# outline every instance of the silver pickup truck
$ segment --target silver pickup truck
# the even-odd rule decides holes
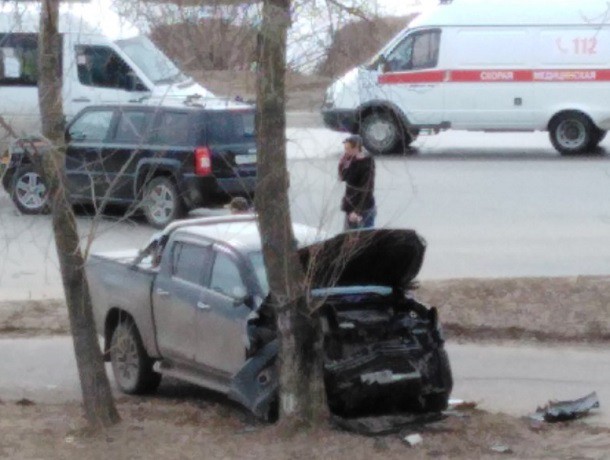
[[[274,312],[265,300],[269,290],[261,250],[261,242],[255,216],[246,216],[195,219],[173,223],[141,251],[93,254],[87,262],[87,272],[98,331],[104,338],[105,357],[111,361],[116,381],[122,391],[133,394],[154,391],[164,374],[224,393],[260,417],[270,419],[277,410],[278,375],[274,364],[278,349]],[[403,411],[439,411],[445,408],[452,386],[452,377],[435,308],[428,308],[410,297],[407,292],[423,261],[425,243],[413,230],[369,230],[344,233],[326,240],[313,228],[295,224],[295,235],[301,248],[300,257],[308,277],[310,301],[321,322],[324,336],[324,373],[329,406],[334,413],[345,416]]]

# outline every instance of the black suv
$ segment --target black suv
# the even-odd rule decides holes
[[[240,195],[252,199],[256,180],[256,154],[254,124],[254,109],[250,106],[218,101],[211,105],[172,105],[168,106],[124,105],[110,105],[90,106],[76,115],[66,129],[66,170],[71,203],[123,204],[133,210],[141,208],[150,224],[159,229],[188,210],[208,204],[214,198]],[[2,181],[3,185],[21,212],[28,214],[42,213],[48,209],[48,191],[32,160],[32,143],[22,141],[16,143]]]

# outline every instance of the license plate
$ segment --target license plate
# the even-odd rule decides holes
[[[252,154],[253,155],[248,154],[250,155],[239,155],[235,156],[235,163],[239,165],[249,164],[253,164],[256,163],[256,155]]]

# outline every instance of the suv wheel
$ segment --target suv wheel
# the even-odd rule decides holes
[[[168,223],[182,216],[182,203],[175,184],[169,177],[161,176],[153,179],[146,185],[142,204],[144,213],[147,220],[150,225],[156,228],[164,228]]]
[[[26,166],[19,169],[15,175],[11,191],[11,198],[18,209],[24,214],[39,214],[49,212],[49,196],[48,189],[41,176],[36,172],[32,166]]]

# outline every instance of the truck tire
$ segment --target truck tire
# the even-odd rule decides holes
[[[376,110],[365,116],[360,126],[360,133],[363,139],[364,147],[373,154],[384,154],[402,152],[411,144],[412,138],[393,114],[387,110]]]
[[[594,149],[598,147],[602,140],[606,137],[607,131],[595,127],[594,132],[591,138],[590,144],[589,145],[589,149],[593,150]]]
[[[585,153],[590,151],[590,146],[595,134],[596,127],[587,116],[579,112],[566,112],[555,117],[551,122],[549,126],[549,133],[550,139],[554,147],[563,155],[576,155]]]
[[[166,176],[159,176],[154,178],[145,185],[144,195],[142,205],[143,211],[147,221],[151,226],[161,229],[174,220],[181,217],[183,213],[183,205],[175,184],[171,178]]]
[[[15,205],[22,214],[41,214],[49,212],[49,194],[48,189],[42,178],[31,165],[25,165],[18,169],[13,178],[11,189],[11,197]]]
[[[110,350],[110,358],[116,383],[122,392],[129,394],[143,394],[154,392],[160,384],[162,375],[153,371],[154,360],[149,357],[142,343],[140,335],[134,322],[130,318],[119,322],[112,335]]]

